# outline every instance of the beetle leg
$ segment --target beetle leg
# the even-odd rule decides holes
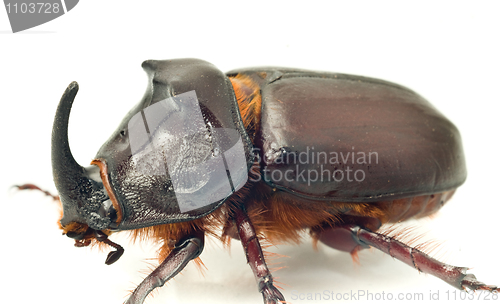
[[[468,267],[462,267],[452,266],[441,262],[431,257],[419,250],[403,243],[393,238],[383,234],[377,233],[355,226],[344,226],[339,229],[345,229],[350,231],[355,241],[362,245],[368,245],[378,249],[394,258],[403,262],[413,267],[419,271],[430,274],[437,277],[458,289],[482,290],[486,290],[491,292],[500,291],[498,287],[491,285],[487,285],[477,280],[473,274],[467,274]]]
[[[128,299],[126,304],[142,304],[147,296],[154,288],[163,286],[167,281],[179,273],[188,263],[190,261],[198,257],[202,252],[204,244],[204,232],[198,231],[183,238],[176,244],[174,248],[162,263],[149,275],[142,282],[134,291]]]
[[[12,188],[16,188],[19,190],[37,190],[42,192],[46,195],[52,197],[55,201],[59,200],[59,196],[58,195],[54,195],[47,191],[42,189],[37,186],[33,184],[25,184],[23,185],[16,185],[12,186]]]
[[[236,212],[235,217],[236,225],[238,229],[238,233],[246,254],[247,260],[255,276],[258,286],[258,290],[262,293],[265,304],[271,304],[280,303],[285,301],[284,297],[273,284],[273,278],[266,264],[262,250],[254,228],[245,211],[239,208]]]

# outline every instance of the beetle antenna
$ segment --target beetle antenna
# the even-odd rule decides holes
[[[108,245],[115,248],[117,250],[115,251],[111,251],[108,255],[105,262],[106,265],[110,265],[117,261],[122,255],[123,255],[124,251],[123,247],[113,242],[108,239],[104,239],[106,240],[101,241]]]
[[[124,251],[123,247],[113,242],[108,239],[108,235],[103,232],[99,230],[94,230],[94,234],[97,240],[102,242],[116,249],[116,251],[111,251],[108,255],[105,262],[106,265],[110,265],[117,261],[122,255],[123,255]]]

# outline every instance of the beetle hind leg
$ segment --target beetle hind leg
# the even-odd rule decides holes
[[[462,290],[484,290],[492,292],[500,292],[500,290],[497,286],[487,285],[477,280],[475,276],[467,273],[468,268],[449,265],[441,262],[433,258],[421,251],[415,248],[401,242],[392,237],[383,234],[370,231],[354,225],[347,225],[336,227],[319,236],[319,240],[328,245],[335,248],[350,252],[361,249],[359,248],[373,247],[415,268],[420,272],[427,273],[437,277],[456,288]],[[329,244],[341,239],[344,241],[339,245],[347,245],[344,249]]]
[[[254,228],[250,220],[244,210],[238,208],[235,213],[235,217],[234,217],[238,231],[238,236],[241,241],[245,251],[248,263],[252,269],[258,285],[258,290],[262,293],[265,304],[276,304],[285,302],[284,296],[281,293],[273,284],[273,278],[266,264],[262,250]]]

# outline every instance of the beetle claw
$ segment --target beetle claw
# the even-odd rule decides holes
[[[284,297],[278,289],[271,283],[266,285],[262,288],[261,292],[263,296],[264,302],[266,304],[277,304],[286,302]]]
[[[462,288],[472,290],[486,290],[486,291],[498,293],[500,289],[497,286],[493,285],[487,285],[481,282],[476,279],[475,275],[471,274],[468,274],[461,280]]]

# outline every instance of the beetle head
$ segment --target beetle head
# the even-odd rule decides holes
[[[117,217],[116,212],[103,185],[100,175],[100,170],[98,166],[81,167],[74,159],[69,147],[67,130],[70,110],[78,89],[78,85],[75,81],[68,86],[62,97],[57,110],[53,126],[52,139],[52,164],[54,181],[59,194],[63,210],[63,216],[59,222],[68,237],[75,239],[77,247],[88,246],[93,238],[119,249],[109,254],[106,264],[110,264],[118,259],[124,251],[121,247],[107,239],[107,234],[101,232],[113,227]]]
[[[75,222],[88,226],[89,231],[79,227],[71,237],[92,236],[92,231],[136,229],[155,225],[193,220],[211,213],[247,182],[248,172],[253,162],[252,144],[244,128],[231,82],[223,73],[208,62],[193,59],[146,61],[142,65],[150,78],[144,97],[126,116],[116,130],[98,152],[92,166],[84,168],[76,163],[69,149],[67,130],[70,109],[78,88],[76,82],[70,85],[61,99],[54,123],[52,143],[52,159],[54,179],[61,198],[63,208],[62,227]]]
[[[68,140],[68,125],[70,110],[78,89],[78,84],[74,81],[68,87],[62,97],[57,110],[53,126],[52,139],[52,164],[54,181],[59,194],[63,209],[63,216],[60,223],[63,227],[72,222],[87,224],[91,228],[95,230],[101,230],[108,229],[113,220],[116,215],[102,182],[100,175],[100,171],[98,166],[90,166],[85,168],[79,165],[74,159],[70,150]]]

